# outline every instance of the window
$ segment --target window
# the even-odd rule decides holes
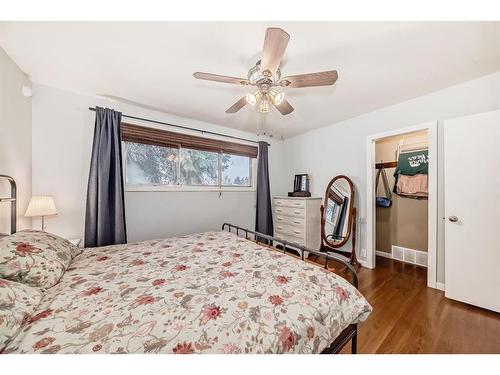
[[[222,185],[227,186],[251,186],[251,159],[247,157],[235,155],[225,154],[221,154]]]
[[[128,142],[125,147],[126,151],[126,184],[143,184],[172,185],[176,184],[177,178],[177,169],[178,149],[174,148]]]
[[[257,151],[257,147],[164,131],[159,129],[141,127],[134,125],[122,124],[122,135],[126,185],[128,190],[185,189],[227,188],[232,189],[250,188],[254,185],[252,180],[254,163]]]
[[[180,168],[180,185],[208,185],[215,186],[219,185],[219,177],[220,173],[219,168],[219,153],[187,149],[181,149]]]

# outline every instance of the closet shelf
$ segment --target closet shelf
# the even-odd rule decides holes
[[[384,162],[376,163],[375,166],[376,169],[385,168],[393,168],[397,167],[397,161],[392,161],[390,162]]]

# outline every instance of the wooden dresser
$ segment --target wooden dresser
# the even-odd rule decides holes
[[[322,198],[286,197],[278,197],[273,197],[273,214],[274,236],[305,246],[313,250],[319,250],[321,245],[320,230],[320,207],[322,202]]]

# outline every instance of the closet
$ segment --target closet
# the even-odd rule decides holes
[[[428,130],[423,130],[379,139],[375,142],[375,158],[376,162],[374,173],[376,177],[376,221],[375,225],[376,245],[376,254],[399,261],[427,267],[428,234]]]

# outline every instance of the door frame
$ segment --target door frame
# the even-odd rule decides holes
[[[427,286],[437,288],[437,230],[438,208],[438,142],[437,138],[438,120],[408,127],[395,129],[390,131],[375,134],[367,136],[367,142],[366,146],[367,154],[367,167],[366,174],[367,178],[366,215],[367,240],[366,249],[366,266],[373,269],[376,265],[376,253],[375,248],[376,232],[375,227],[376,223],[375,196],[375,142],[380,139],[388,137],[412,132],[422,130],[428,130],[428,149],[429,163],[428,167],[429,185],[428,212],[428,246],[427,269]]]

